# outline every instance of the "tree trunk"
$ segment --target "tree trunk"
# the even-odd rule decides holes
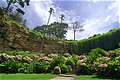
[[[74,30],[74,41],[75,39],[75,34],[76,30]]]
[[[52,13],[50,13],[47,24],[48,25],[50,20],[51,14]]]

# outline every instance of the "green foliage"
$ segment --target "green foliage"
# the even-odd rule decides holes
[[[66,65],[69,65],[74,66],[75,64],[75,60],[74,62],[73,58],[69,58],[66,62]]]
[[[14,61],[10,60],[12,61],[7,61],[0,64],[0,70],[1,68],[0,72],[5,73],[17,73],[19,70],[19,68],[26,68],[24,67],[28,65],[28,64],[16,61]]]
[[[108,51],[108,50],[112,50],[118,48],[119,48],[120,38],[120,28],[116,28],[114,29],[113,29],[107,33],[105,33],[101,35],[100,34],[98,35],[94,35],[94,36],[87,39],[85,39],[78,41],[65,41],[68,43],[69,47],[69,48],[68,52],[71,53],[82,54],[90,51],[90,50],[98,47]]]
[[[24,7],[25,5],[29,6],[28,5],[30,1],[31,0],[23,0],[25,1],[21,0],[6,0],[4,1],[0,1],[1,3],[2,4],[2,3],[5,4],[0,6],[0,17],[1,19],[1,15],[4,20],[7,19],[11,19],[15,21],[24,26],[26,26],[26,20],[24,19],[23,18],[21,14],[23,14],[24,16],[25,12],[20,8],[19,7],[25,8]],[[3,3],[8,3],[6,4]],[[16,9],[16,10],[15,11],[15,9]]]
[[[66,41],[69,45],[68,44],[69,49],[68,52],[72,54],[73,53],[79,54],[79,49],[77,41]]]
[[[105,56],[105,52],[106,54],[105,50],[104,50],[100,48],[95,48],[97,49],[92,49],[91,52],[88,53],[88,57],[87,61],[90,63],[93,63],[98,57]]]
[[[31,39],[36,38],[34,37],[38,38],[42,38],[43,36],[40,32],[32,31],[34,30],[29,30],[29,35]]]
[[[100,48],[95,48],[97,49],[92,49],[91,52],[89,52],[86,58],[80,58],[84,55],[79,56],[74,54],[69,56],[70,57],[65,57],[62,55],[58,55],[54,57],[51,57],[51,61],[43,59],[38,60],[36,59],[32,59],[35,61],[31,61],[28,63],[25,61],[17,61],[17,59],[9,59],[4,61],[0,63],[0,72],[5,73],[44,73],[53,72],[56,66],[57,67],[59,68],[61,73],[64,74],[69,73],[71,71],[70,69],[71,67],[73,73],[74,71],[77,74],[94,74],[108,76],[120,76],[120,55],[112,57],[108,54],[112,51],[112,53],[117,54],[115,53],[119,54],[120,49],[111,50],[111,51],[107,52],[104,50]],[[26,51],[2,51],[0,54],[7,54],[7,55],[3,55],[8,57],[5,57],[8,58],[12,57],[16,58],[13,55],[18,56],[16,55],[21,55],[25,56],[22,58],[28,57],[32,58],[34,57],[29,55],[33,55],[30,52]],[[10,55],[12,56],[9,56],[8,55],[8,53]],[[37,55],[38,59],[40,58]],[[25,58],[28,59],[29,61],[29,58]],[[46,57],[48,57],[47,54]],[[0,59],[2,59],[1,56]]]
[[[0,54],[4,54],[11,55],[15,55],[13,56],[19,55],[26,56],[30,56],[31,52],[27,51],[19,51],[13,50],[15,51],[0,51]]]
[[[65,37],[66,31],[67,33],[68,24],[64,23],[60,24],[62,23],[55,22],[49,25],[45,25],[39,26],[33,29],[36,31],[43,33],[44,35],[53,36],[58,37],[56,38],[64,39]]]
[[[72,54],[72,59],[75,63],[76,64],[78,60],[78,55]]]
[[[62,64],[65,64],[65,60],[63,56],[61,54],[60,56],[54,57],[50,65],[52,66],[50,66],[52,70],[53,70],[55,66],[58,66]]]
[[[69,69],[67,65],[65,64],[59,64],[60,70],[61,68],[61,73],[64,74],[69,72]]]
[[[31,64],[33,68],[33,72],[36,73],[46,73],[48,69],[50,66],[49,64],[44,61],[39,61],[41,62],[35,61],[34,60]]]
[[[106,68],[102,67],[104,68],[100,67],[97,67],[97,71],[99,75],[110,76],[120,76],[119,72],[120,74],[120,56],[118,57],[116,57],[107,62],[107,66],[108,65]]]
[[[89,64],[88,64],[84,66],[78,66],[77,64],[76,73],[78,75],[82,74],[89,75],[95,73],[95,69]]]
[[[61,70],[61,74],[62,72],[64,74],[69,72],[69,68],[68,65],[64,64],[66,63],[65,59],[61,54],[60,56],[54,57],[54,58],[51,63],[50,66],[51,64],[50,69],[52,70],[56,67],[54,66],[59,66]]]

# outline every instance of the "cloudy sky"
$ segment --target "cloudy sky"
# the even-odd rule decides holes
[[[63,21],[69,24],[70,27],[72,23],[76,21],[80,22],[83,27],[86,30],[82,32],[77,31],[76,34],[76,39],[81,39],[86,38],[95,34],[107,32],[108,31],[114,27],[120,27],[120,0],[31,0],[30,5],[31,6],[27,6],[23,9],[27,12],[26,13],[24,16],[27,20],[28,21],[27,23],[29,28],[32,29],[37,26],[40,25],[45,24],[47,23],[48,15],[49,17],[49,12],[48,12],[50,7],[54,8],[55,12],[52,16],[50,22],[51,23],[55,21],[60,21],[60,15],[63,14],[65,15],[65,20]],[[68,39],[73,39],[73,32],[72,30],[68,30],[66,37]]]

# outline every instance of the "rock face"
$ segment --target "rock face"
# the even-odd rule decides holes
[[[29,51],[38,52],[53,53],[64,52],[64,46],[63,42],[57,41],[59,40],[44,38],[37,35],[36,34],[36,33],[30,30],[29,30],[26,28],[11,20],[6,21],[4,20],[0,20],[0,51],[9,50],[15,49],[16,50],[22,50]]]

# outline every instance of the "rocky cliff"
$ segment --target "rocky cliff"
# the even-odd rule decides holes
[[[64,52],[64,45],[62,41],[56,40],[52,38],[41,37],[43,36],[41,35],[40,34],[33,31],[29,30],[26,28],[20,25],[14,21],[11,21],[13,20],[3,18],[3,20],[1,17],[0,22],[0,51],[9,50],[19,50],[32,51],[37,52],[52,53]]]

